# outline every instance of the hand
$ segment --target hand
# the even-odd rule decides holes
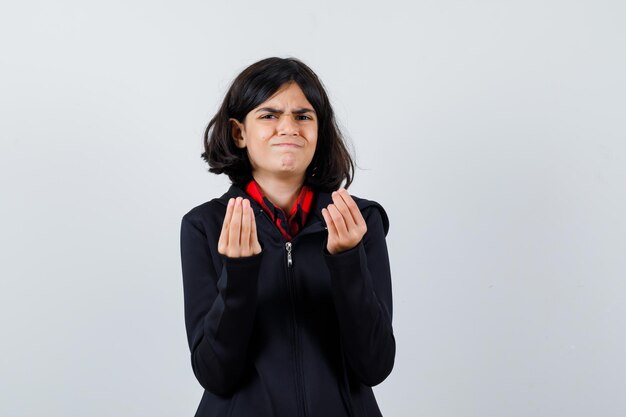
[[[348,192],[343,187],[332,193],[332,198],[335,204],[329,204],[327,208],[322,209],[322,214],[326,222],[328,229],[328,236],[327,249],[330,254],[335,254],[355,247],[361,241],[367,230],[367,225],[358,207]]]
[[[255,218],[253,210],[250,205],[250,201],[241,197],[237,197],[229,200],[218,243],[218,252],[223,255],[232,258],[245,257],[255,255],[261,252],[261,247],[258,241]]]

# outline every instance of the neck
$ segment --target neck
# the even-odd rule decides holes
[[[268,177],[257,173],[253,174],[253,179],[257,182],[263,193],[272,203],[275,207],[279,207],[288,214],[292,207],[295,203],[303,185],[304,181],[304,176],[298,177],[290,177],[284,178]]]

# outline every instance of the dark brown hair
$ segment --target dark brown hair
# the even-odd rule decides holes
[[[209,171],[216,174],[226,173],[234,185],[245,185],[252,177],[252,171],[246,148],[240,149],[234,143],[231,132],[230,117],[242,122],[248,113],[268,99],[286,83],[296,82],[316,112],[318,121],[318,135],[315,153],[311,162],[306,171],[304,184],[321,191],[333,191],[338,189],[344,180],[346,190],[352,182],[354,174],[354,163],[345,143],[344,138],[336,122],[334,113],[322,83],[311,69],[301,61],[293,57],[287,58],[270,57],[254,63],[241,72],[232,83],[217,114],[210,121],[204,133],[204,152],[200,155],[209,165]]]

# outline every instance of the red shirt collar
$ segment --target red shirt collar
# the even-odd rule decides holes
[[[303,185],[296,201],[292,207],[288,215],[279,207],[276,207],[263,193],[260,187],[256,181],[252,178],[245,187],[246,193],[252,197],[264,210],[270,217],[272,221],[277,227],[286,240],[292,240],[304,226],[311,209],[314,196],[314,192],[310,187]]]

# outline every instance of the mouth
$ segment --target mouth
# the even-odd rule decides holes
[[[285,147],[301,147],[303,146],[293,143],[279,143],[281,144],[276,144],[272,146]]]

